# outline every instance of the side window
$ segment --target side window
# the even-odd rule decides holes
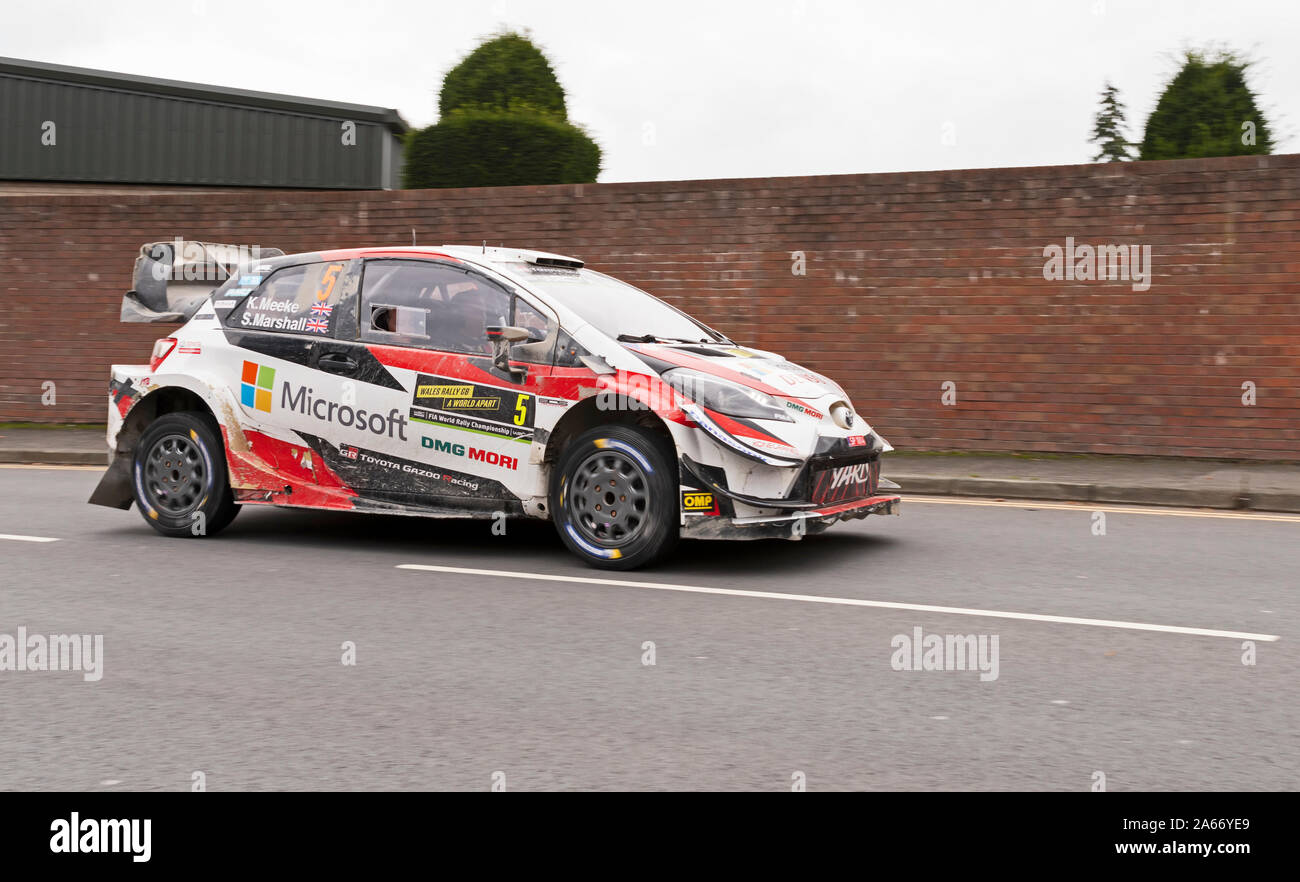
[[[542,364],[552,363],[558,325],[521,298],[517,297],[513,300],[513,313],[508,324],[524,328],[529,334],[528,340],[515,345],[511,349],[510,357],[514,361]]]
[[[547,317],[522,299],[515,299],[515,311],[510,323],[529,331],[529,342],[539,342],[545,340],[548,335],[548,322]]]
[[[579,344],[565,331],[560,330],[555,360],[556,367],[577,367],[584,366],[581,357],[591,354]]]
[[[331,336],[336,322],[335,310],[342,290],[342,278],[347,268],[346,262],[308,264],[286,267],[274,271],[260,282],[259,287],[231,312],[226,321],[228,326],[241,329],[303,334],[315,336]]]
[[[484,279],[455,268],[431,262],[394,259],[367,261],[361,285],[360,336],[365,341],[483,355],[491,354],[492,346],[485,334],[485,326],[507,324],[511,306],[511,295]]]

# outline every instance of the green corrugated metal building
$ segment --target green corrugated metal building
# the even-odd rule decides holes
[[[402,137],[409,127],[395,110],[375,107],[202,85],[0,57],[0,181],[77,184],[330,189],[395,189],[401,186]]]

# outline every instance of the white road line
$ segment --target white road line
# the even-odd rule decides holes
[[[1182,508],[1153,508],[1084,502],[1059,502],[1040,500],[1012,500],[975,497],[947,497],[908,495],[904,492],[902,496],[904,502],[932,504],[1044,509],[1083,512],[1101,511],[1111,513],[1158,515],[1168,516],[1269,521],[1300,523],[1300,515],[1276,514],[1219,510],[1202,510]]]
[[[415,564],[395,565],[400,569],[498,577],[640,588],[714,595],[732,596],[957,615],[1010,619],[1047,623],[1080,625],[1119,629],[1273,642],[1281,639],[1277,635],[1074,617],[927,605],[848,598],[720,588],[628,580],[556,575],[511,571]]]
[[[0,540],[26,541],[29,542],[52,542],[59,541],[59,538],[40,537],[15,534],[0,534]]]
[[[0,469],[48,470],[82,470],[105,471],[107,466],[67,464],[33,464],[11,463],[0,463]]]

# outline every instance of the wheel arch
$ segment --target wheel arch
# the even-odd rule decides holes
[[[161,416],[174,412],[191,411],[205,413],[216,420],[216,414],[203,396],[188,388],[181,386],[163,386],[142,397],[127,414],[118,433],[115,448],[116,457],[125,456],[129,459],[148,425]]]
[[[543,463],[549,474],[558,462],[568,444],[576,437],[589,429],[609,425],[629,425],[643,428],[663,437],[678,462],[680,454],[672,434],[664,420],[651,409],[605,409],[598,406],[599,396],[591,396],[570,407],[553,428],[547,439]]]
[[[131,468],[136,446],[146,430],[158,417],[171,413],[187,411],[207,414],[220,426],[220,421],[204,396],[190,388],[179,385],[167,385],[156,388],[138,400],[127,413],[113,440],[113,453],[106,471],[89,500],[93,504],[122,509],[129,509],[133,500],[131,485]]]

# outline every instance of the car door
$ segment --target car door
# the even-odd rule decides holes
[[[429,259],[375,258],[364,261],[355,315],[355,341],[334,340],[317,348],[319,369],[358,381],[386,419],[399,410],[405,431],[370,450],[334,438],[342,472],[361,495],[377,500],[415,505],[496,510],[536,491],[536,468],[529,468],[539,385],[549,373],[558,326],[553,318],[506,286],[457,264]],[[508,369],[496,364],[486,325],[531,324],[530,339],[514,348]],[[382,390],[372,389],[380,372],[396,382]]]
[[[225,332],[231,347],[224,352],[220,368],[239,408],[249,450],[241,452],[261,466],[276,471],[288,483],[316,483],[320,477],[311,441],[328,409],[318,403],[327,403],[334,390],[317,375],[318,346],[329,341],[340,324],[339,308],[349,284],[355,289],[359,261],[325,261],[309,259],[242,276],[241,287],[226,294],[243,297],[225,318]]]

